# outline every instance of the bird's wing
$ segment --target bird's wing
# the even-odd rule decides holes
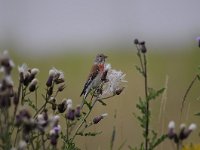
[[[85,84],[80,96],[83,96],[81,95],[85,94],[87,88],[98,74],[100,70],[98,64],[97,64],[93,65],[93,67],[91,69],[91,71]]]

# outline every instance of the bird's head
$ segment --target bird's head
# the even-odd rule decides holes
[[[95,63],[104,63],[106,58],[108,57],[103,54],[97,54],[96,58],[95,59]]]

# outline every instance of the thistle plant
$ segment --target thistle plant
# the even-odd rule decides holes
[[[65,83],[64,73],[62,71],[55,68],[50,69],[46,82],[44,93],[40,95],[39,81],[36,77],[40,70],[37,68],[31,68],[24,64],[18,67],[19,74],[18,87],[15,87],[12,77],[12,71],[15,66],[7,51],[0,54],[0,69],[1,73],[0,86],[0,149],[7,150],[20,150],[31,149],[36,150],[40,149],[45,150],[51,149],[54,150],[58,149],[73,150],[78,150],[77,144],[75,142],[76,136],[96,136],[102,132],[96,132],[88,131],[90,127],[97,124],[108,115],[105,113],[98,115],[91,120],[88,118],[96,103],[100,101],[100,104],[106,105],[106,100],[120,94],[124,88],[122,84],[125,74],[120,71],[113,70],[110,65],[106,64],[105,68],[106,68],[104,75],[101,80],[101,84],[97,87],[91,90],[90,93],[91,97],[89,101],[85,100],[84,106],[87,106],[87,110],[84,112],[80,105],[74,107],[71,99],[65,98],[61,99],[57,96],[64,91],[66,86]],[[37,102],[39,98],[40,103]],[[63,121],[65,122],[63,127]]]
[[[143,129],[143,135],[144,141],[142,142],[141,143],[139,148],[136,147],[134,148],[130,146],[129,145],[129,149],[135,150],[139,149],[140,150],[152,150],[154,149],[167,138],[167,135],[165,134],[158,136],[158,134],[155,130],[151,129],[150,130],[151,116],[150,103],[164,92],[164,88],[162,88],[158,90],[152,89],[154,88],[149,87],[148,82],[148,77],[147,62],[147,58],[146,53],[147,55],[147,49],[145,43],[145,41],[141,41],[141,42],[137,39],[135,39],[134,42],[135,45],[137,50],[137,55],[139,59],[140,65],[141,66],[136,66],[137,71],[141,74],[144,79],[144,92],[145,98],[139,97],[139,101],[137,105],[136,106],[138,110],[139,110],[141,114],[139,115],[134,114],[138,120],[142,129]]]
[[[74,134],[72,138],[72,142],[76,136],[79,135],[84,135],[89,136],[87,135],[92,135],[92,136],[97,134],[99,133],[84,133],[85,129],[86,129],[92,125],[92,124],[96,124],[106,116],[108,115],[105,113],[98,116],[93,119],[93,122],[87,122],[87,119],[91,112],[94,108],[97,102],[105,106],[106,104],[106,100],[113,97],[121,94],[121,93],[124,89],[123,82],[127,82],[125,79],[124,81],[125,75],[122,71],[117,71],[113,69],[111,69],[111,65],[109,64],[104,64],[104,72],[101,78],[101,82],[98,87],[91,89],[89,95],[90,93],[91,97],[89,100],[86,100],[83,96],[83,107],[86,106],[88,110],[88,111],[84,116],[82,119],[82,121],[76,129]],[[84,129],[83,127],[84,124]]]
[[[180,129],[179,133],[176,133],[175,130],[175,123],[174,121],[170,121],[168,127],[168,138],[173,141],[176,145],[176,149],[179,150],[181,150],[183,146],[183,141],[189,137],[189,136],[192,132],[193,131],[196,129],[196,124],[193,123],[187,128],[185,124],[182,124],[180,125]]]

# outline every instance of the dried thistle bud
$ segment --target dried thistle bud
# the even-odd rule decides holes
[[[141,52],[144,53],[148,52],[147,51],[146,46],[144,44],[141,48]]]
[[[34,76],[38,74],[39,73],[39,69],[38,68],[34,68],[32,69],[31,70],[31,75],[35,75]]]
[[[3,72],[7,75],[10,75],[11,73],[12,68],[15,66],[14,62],[12,61],[7,50],[4,50],[2,54],[0,54],[0,65],[3,67],[1,68]]]
[[[199,48],[200,46],[200,36],[196,38],[196,39],[198,43]]]
[[[28,71],[24,73],[24,80],[23,84],[26,86],[28,86],[30,82],[30,71],[29,73]]]
[[[29,90],[30,92],[34,92],[36,88],[38,81],[37,79],[33,79],[30,84],[29,86]]]
[[[72,109],[73,104],[71,99],[68,99],[66,100],[67,110]]]
[[[65,81],[64,78],[57,78],[54,80],[56,84],[59,84],[64,82]]]
[[[46,85],[47,87],[51,87],[53,82],[53,76],[49,76],[47,80]]]
[[[58,87],[58,91],[61,92],[65,89],[65,84],[62,84]]]
[[[145,41],[141,41],[143,42],[140,42],[140,49],[142,53],[146,53],[147,51],[145,44]]]
[[[136,45],[139,44],[139,40],[137,39],[135,39],[134,41],[134,45],[135,43]]]
[[[96,117],[93,119],[93,123],[96,124],[100,122],[104,117],[108,115],[109,114],[105,113],[101,115]]]
[[[81,115],[81,108],[79,104],[76,108],[75,113],[75,115],[78,119]]]
[[[66,117],[67,119],[73,121],[75,118],[75,110],[73,109],[69,109],[67,112]]]
[[[115,89],[115,94],[118,95],[120,95],[124,89],[126,87],[121,87],[123,88],[120,88],[116,90]]]
[[[61,129],[60,125],[56,125],[58,126],[54,126],[52,130],[51,128],[49,135],[50,135],[50,143],[55,146],[56,146],[58,141],[57,140],[59,136],[59,131],[60,133]]]
[[[24,77],[22,72],[20,72],[19,75],[19,79],[20,83],[23,83],[24,81]]]
[[[196,129],[196,124],[192,123],[187,129],[186,126],[182,129],[181,129],[179,137],[182,141],[183,140],[187,138],[188,138],[188,137],[191,133],[193,131]]]
[[[170,121],[168,127],[168,137],[169,139],[173,139],[175,136],[176,135],[175,130],[175,122],[174,121]]]
[[[58,104],[57,110],[58,108],[59,113],[63,113],[66,109],[65,103],[62,103]]]
[[[189,131],[194,131],[197,127],[197,125],[193,123],[191,124],[190,125],[188,128]]]
[[[28,110],[26,109],[22,109],[19,113],[19,115],[23,118],[25,118],[30,119],[31,117],[31,116]]]

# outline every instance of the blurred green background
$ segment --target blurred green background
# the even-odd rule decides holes
[[[125,91],[120,95],[106,101],[107,106],[105,107],[100,104],[96,106],[95,111],[91,114],[91,118],[102,113],[108,113],[108,117],[91,129],[95,131],[104,131],[100,136],[94,137],[81,138],[77,139],[78,145],[81,149],[85,149],[92,150],[97,149],[104,150],[109,149],[109,145],[113,126],[116,126],[116,138],[114,148],[115,150],[126,140],[124,149],[128,149],[128,145],[139,146],[142,139],[142,133],[138,122],[132,113],[137,113],[136,106],[139,96],[144,96],[144,82],[142,78],[135,68],[139,63],[136,53],[136,49],[133,44],[133,39],[145,40],[147,44],[148,54],[147,52],[148,64],[149,86],[159,89],[165,86],[166,78],[168,80],[165,98],[167,99],[165,111],[160,113],[161,101],[161,97],[151,103],[152,116],[151,127],[162,133],[166,133],[169,120],[175,120],[178,128],[180,123],[184,122],[188,125],[192,122],[199,124],[200,118],[193,115],[199,111],[200,102],[199,99],[200,94],[199,90],[200,86],[198,82],[194,85],[186,101],[183,113],[182,120],[180,120],[180,113],[181,101],[186,90],[194,76],[199,72],[198,67],[200,64],[200,50],[197,46],[196,37],[200,35],[200,22],[199,18],[200,10],[200,1],[189,1],[185,0],[179,1],[169,0],[165,1],[155,0],[149,1],[123,0],[103,0],[99,1],[87,0],[75,0],[77,1],[63,0],[58,1],[50,0],[46,1],[36,0],[32,1],[22,0],[13,1],[5,0],[0,1],[0,50],[8,49],[16,65],[13,76],[17,85],[17,66],[25,62],[30,67],[36,67],[40,69],[40,73],[38,76],[40,88],[39,95],[44,92],[49,69],[55,67],[65,72],[67,86],[63,94],[58,96],[60,101],[64,98],[70,98],[74,101],[74,106],[80,103],[81,99],[79,96],[84,84],[93,61],[97,53],[104,53],[109,56],[108,61],[114,69],[123,71],[126,75]],[[199,143],[199,127],[190,137],[187,142]],[[157,149],[162,150],[173,149],[173,145],[168,139]],[[113,118],[115,111],[117,112],[117,119]]]
[[[187,98],[183,112],[182,118],[180,121],[180,111],[182,98],[189,84],[197,73],[199,73],[198,67],[200,64],[199,57],[200,51],[197,46],[187,50],[166,52],[158,52],[151,49],[147,43],[148,53],[147,51],[148,67],[148,80],[149,86],[158,89],[165,87],[166,78],[168,78],[166,93],[166,99],[165,111],[160,112],[161,102],[161,96],[151,103],[152,116],[150,126],[160,133],[166,133],[167,131],[168,122],[171,120],[175,120],[178,131],[180,123],[185,123],[188,125],[193,122],[199,124],[199,117],[193,115],[199,111],[200,102],[199,100],[200,96],[199,92],[200,86],[199,82],[195,83]],[[78,145],[81,149],[104,149],[109,149],[109,147],[113,126],[116,126],[116,139],[114,143],[114,149],[116,149],[126,140],[125,146],[122,149],[128,149],[128,145],[135,146],[139,146],[142,139],[142,132],[138,122],[133,113],[139,114],[136,108],[136,103],[138,103],[138,97],[144,95],[144,82],[142,76],[135,70],[135,65],[139,65],[139,61],[136,55],[136,49],[133,44],[133,48],[125,51],[99,51],[99,53],[105,53],[108,57],[107,62],[111,64],[114,69],[123,71],[126,75],[126,79],[128,82],[124,84],[126,88],[122,94],[113,98],[106,100],[107,106],[103,106],[99,103],[96,105],[94,110],[89,119],[103,113],[108,113],[108,116],[98,124],[91,128],[92,131],[103,131],[103,133],[95,137],[81,137],[77,139]],[[49,69],[56,67],[64,72],[66,81],[66,88],[59,97],[58,101],[62,101],[62,98],[72,98],[74,106],[75,106],[81,102],[80,93],[91,66],[96,55],[96,52],[84,53],[70,52],[60,53],[53,55],[47,55],[42,57],[38,56],[24,55],[11,50],[11,55],[17,66],[23,63],[25,63],[30,67],[36,67],[40,69],[40,72],[38,76],[40,89],[37,94],[41,95],[44,91]],[[189,138],[185,143],[199,143],[199,127]],[[156,149],[163,150],[172,149],[173,145],[168,139]],[[17,67],[16,67],[14,71],[15,84],[17,85]],[[114,113],[117,112],[117,118],[114,120]],[[39,100],[44,101],[41,97]]]

